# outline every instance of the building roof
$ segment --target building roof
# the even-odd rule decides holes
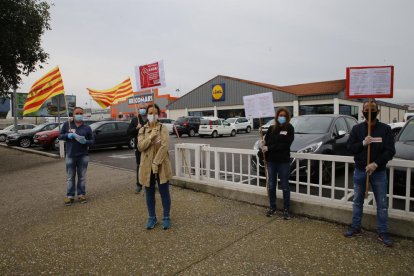
[[[317,95],[326,94],[336,94],[346,89],[346,80],[344,79],[328,81],[308,83],[286,86],[280,86],[264,83],[241,79],[227,76],[219,75],[221,77],[238,81],[263,87],[281,91],[293,94],[299,96]]]

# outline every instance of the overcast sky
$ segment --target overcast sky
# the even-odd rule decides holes
[[[76,94],[78,106],[90,106],[90,98],[85,88],[102,89],[111,88],[130,76],[135,91],[134,66],[164,60],[167,87],[160,90],[162,94],[176,95],[176,89],[180,90],[179,97],[218,75],[223,75],[282,86],[302,83],[344,79],[347,66],[395,65],[394,98],[392,102],[414,102],[414,1],[410,0],[348,0],[344,1],[326,0],[271,0],[267,1],[257,0],[210,0],[206,1],[188,0],[150,0],[146,1],[130,0],[54,0],[51,9],[51,31],[47,31],[43,37],[43,47],[51,56],[44,68],[24,78],[20,91],[28,92],[33,82],[59,64],[67,94]]]

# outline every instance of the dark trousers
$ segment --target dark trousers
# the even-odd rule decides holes
[[[137,168],[136,171],[137,172],[136,177],[136,183],[137,187],[142,187],[142,186],[139,182],[139,169],[141,156],[141,152],[136,149],[135,152]]]
[[[150,180],[150,187],[145,187],[146,201],[148,213],[149,217],[156,217],[155,207],[156,203],[155,199],[155,195],[156,187],[155,189],[156,182],[157,182],[158,182],[158,188],[161,198],[161,200],[163,208],[163,217],[166,218],[170,216],[171,203],[171,199],[169,189],[169,183],[159,184],[159,180],[156,181],[155,176],[155,175],[151,173]]]

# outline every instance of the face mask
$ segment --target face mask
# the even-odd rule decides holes
[[[286,122],[286,117],[279,116],[278,118],[278,122],[281,124],[287,123]]]
[[[140,116],[141,115],[145,115],[146,113],[146,109],[139,109]]]
[[[374,111],[376,112],[371,112],[371,121],[374,121],[376,118],[378,114],[378,112]],[[363,112],[363,115],[368,122],[369,115],[369,112]]]
[[[147,116],[147,118],[150,123],[154,122],[158,120],[158,115],[150,114]]]
[[[83,121],[83,115],[75,115],[75,121],[79,121],[77,122],[82,121]]]

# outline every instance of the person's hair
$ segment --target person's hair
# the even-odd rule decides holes
[[[285,126],[289,123],[291,118],[289,110],[285,107],[279,107],[275,114],[275,118],[274,131],[275,131],[281,128],[281,126],[279,122],[278,121],[278,117],[281,112],[285,112],[286,114],[286,123],[283,125]]]
[[[156,110],[157,108],[158,115],[160,115],[160,109],[158,105],[156,104],[149,104],[146,109],[146,114],[148,115],[149,108],[154,107]]]
[[[375,104],[378,111],[379,111],[379,108],[378,104],[374,98],[373,100],[372,98],[371,103],[374,103]],[[363,104],[363,110],[365,107],[365,105],[369,103],[369,101],[365,101]]]
[[[78,106],[74,107],[72,116],[73,115],[74,117],[75,113],[75,110],[78,109],[82,110],[83,113],[84,111],[85,110],[81,107]]]

